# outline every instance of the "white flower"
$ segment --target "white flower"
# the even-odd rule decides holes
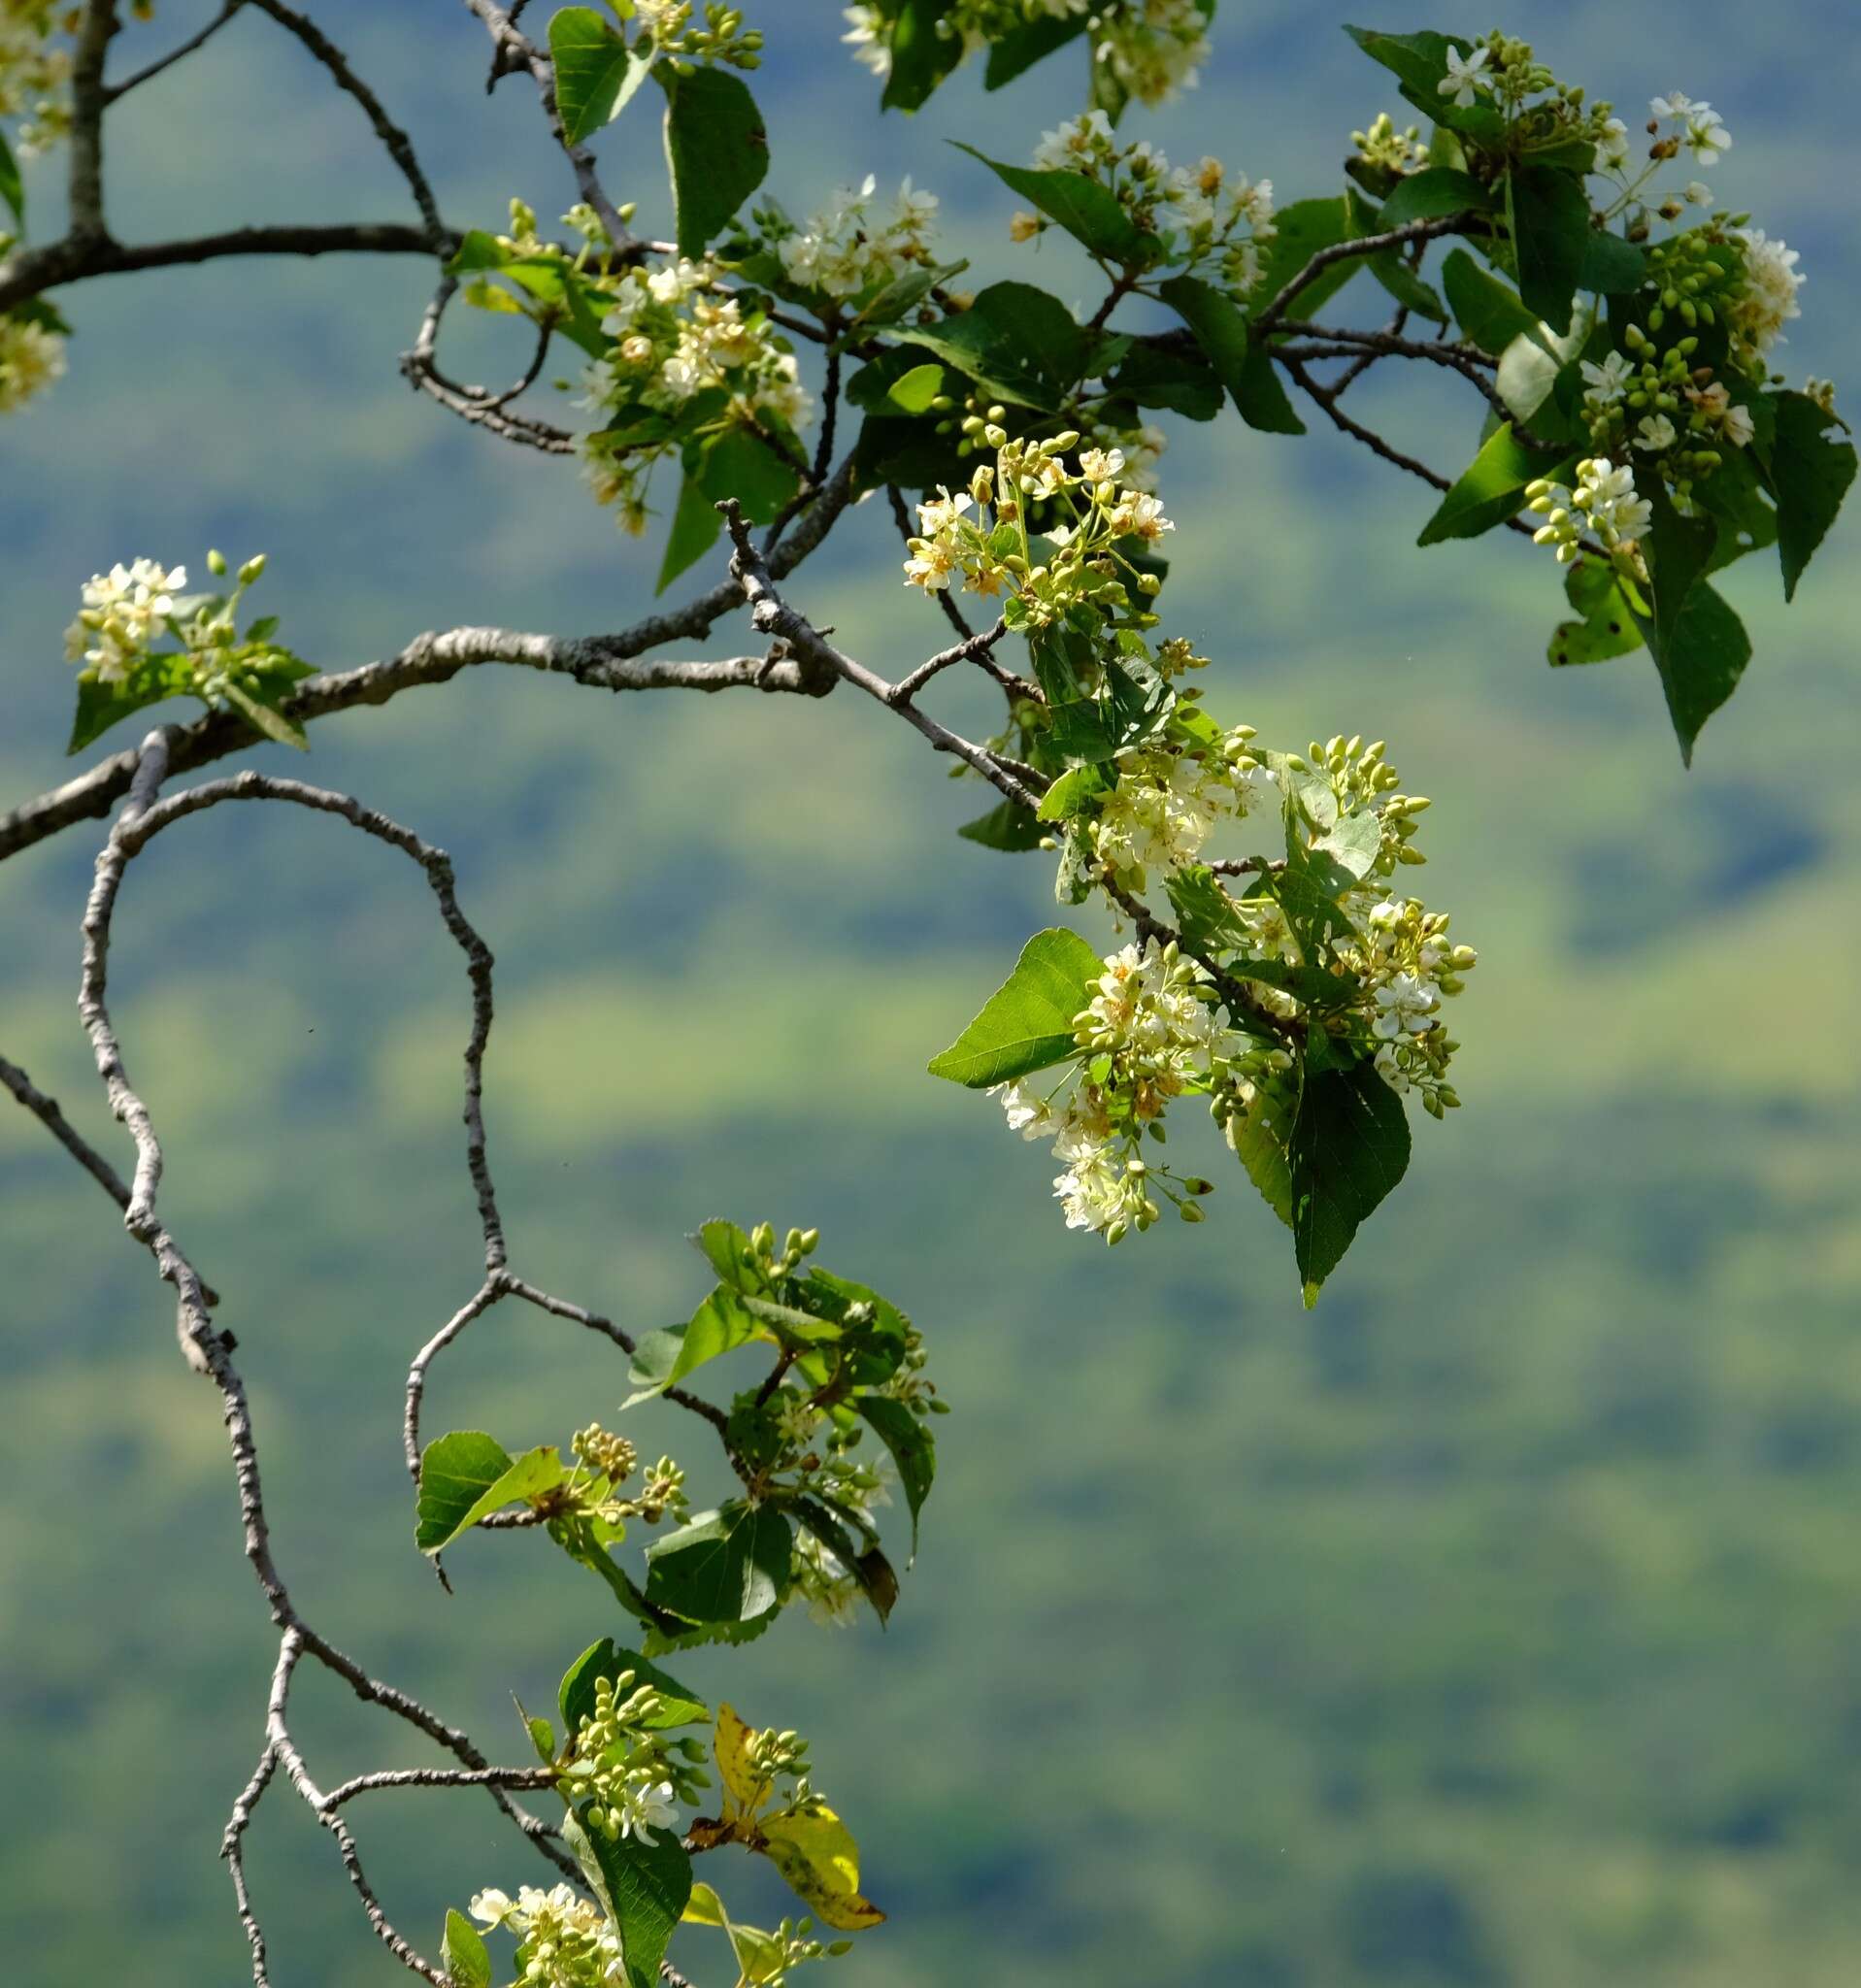
[[[947,532],[971,506],[973,501],[968,492],[951,493],[947,486],[939,485],[939,498],[917,505],[921,530],[926,537],[933,537]]]
[[[1608,408],[1620,402],[1637,371],[1624,354],[1611,349],[1600,364],[1585,360],[1580,363],[1580,373],[1586,386],[1585,405],[1595,408]]]
[[[1638,446],[1646,451],[1658,453],[1671,447],[1677,439],[1677,431],[1672,420],[1664,413],[1642,417],[1637,429]]]
[[[1125,469],[1125,458],[1123,452],[1116,448],[1106,451],[1095,448],[1089,448],[1081,452],[1080,459],[1080,474],[1088,481],[1095,483],[1116,480]]]
[[[1757,354],[1762,354],[1782,338],[1782,324],[1801,315],[1797,292],[1808,279],[1795,269],[1801,255],[1779,240],[1773,241],[1761,230],[1745,228],[1736,231],[1745,250],[1745,289],[1732,308],[1733,323]]]
[[[1710,109],[1710,106],[1695,106],[1692,100],[1684,93],[1676,91],[1670,96],[1653,98],[1650,103],[1651,115],[1658,119],[1685,120],[1695,110]]]
[[[1113,530],[1121,536],[1134,536],[1152,542],[1176,528],[1174,522],[1164,516],[1161,499],[1127,488],[1121,491],[1110,514],[1109,522]]]
[[[673,1784],[667,1780],[652,1781],[648,1771],[643,1770],[629,1779],[621,1794],[621,1836],[631,1835],[648,1847],[655,1844],[653,1830],[674,1827],[678,1819]]]
[[[1744,447],[1750,444],[1755,434],[1755,422],[1747,407],[1735,405],[1728,408],[1722,420],[1721,431],[1725,439],[1734,446]]]
[[[1732,138],[1723,123],[1707,103],[1695,107],[1693,115],[1689,117],[1683,142],[1701,165],[1711,166],[1733,146]]]
[[[1095,108],[1045,133],[1033,155],[1034,166],[1045,170],[1082,169],[1107,157],[1114,149],[1111,123],[1106,113]]]
[[[1403,972],[1376,990],[1374,999],[1379,1011],[1373,1024],[1373,1032],[1379,1040],[1390,1041],[1404,1034],[1423,1034],[1435,1026],[1434,1015],[1440,1005],[1440,995],[1432,985],[1414,974]]]
[[[471,1900],[469,1908],[473,1915],[488,1926],[499,1925],[516,1909],[510,1899],[501,1889],[487,1888],[476,1894]]]
[[[1619,170],[1625,167],[1629,157],[1631,143],[1628,127],[1620,117],[1611,116],[1603,125],[1597,148],[1597,170]]]
[[[843,9],[844,18],[850,24],[849,30],[841,37],[842,43],[851,47],[856,60],[881,78],[889,76],[891,63],[889,36],[881,11],[876,5],[854,5]]]
[[[1446,54],[1446,72],[1439,86],[1440,93],[1450,97],[1456,106],[1464,109],[1475,105],[1477,93],[1491,93],[1492,80],[1486,73],[1491,51],[1482,45],[1469,59],[1450,47]]]
[[[1046,1102],[1036,1096],[1019,1080],[990,1087],[987,1094],[1001,1099],[1010,1130],[1018,1132],[1024,1140],[1031,1141],[1047,1135],[1054,1121],[1054,1115]]]
[[[1701,207],[1710,206],[1712,196],[1710,188],[1697,180],[1690,182],[1684,190],[1684,198],[1688,204]]]

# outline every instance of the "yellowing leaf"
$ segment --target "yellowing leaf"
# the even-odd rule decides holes
[[[694,1882],[691,1894],[681,1916],[681,1922],[728,1930],[729,1922],[720,1899],[713,1888],[703,1882]]]
[[[752,1732],[729,1705],[719,1703],[714,1743],[714,1756],[725,1788],[740,1814],[751,1815],[768,1793],[767,1784],[756,1777],[749,1765],[748,1749]]]
[[[794,1892],[822,1923],[838,1931],[860,1931],[881,1923],[886,1915],[859,1893],[858,1846],[834,1811],[823,1806],[809,1815],[781,1817],[763,1825],[767,1853]]]

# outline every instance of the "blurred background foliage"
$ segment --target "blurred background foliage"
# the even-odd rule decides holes
[[[848,1988],[974,1980],[1223,1988],[1848,1988],[1861,1974],[1861,1672],[1857,940],[1852,522],[1786,614],[1758,561],[1729,578],[1758,658],[1683,775],[1646,657],[1553,677],[1543,646],[1562,605],[1551,561],[1518,542],[1412,549],[1433,499],[1339,441],[1252,435],[1234,418],[1176,436],[1163,485],[1179,529],[1168,623],[1212,650],[1211,705],[1274,736],[1385,735],[1410,790],[1435,795],[1426,890],[1484,956],[1463,1012],[1465,1112],[1418,1124],[1412,1176],[1306,1318],[1280,1229],[1214,1151],[1219,1218],[1108,1252],[1061,1230],[1044,1153],[1006,1138],[992,1108],[920,1074],[1051,908],[1050,866],[952,839],[983,801],[866,703],[655,696],[604,705],[567,683],[491,670],[318,728],[310,767],[445,843],[503,969],[489,1113],[507,1213],[526,1274],[645,1329],[686,1314],[706,1281],[681,1236],[712,1213],[820,1224],[825,1260],[893,1294],[928,1332],[951,1415],[922,1555],[889,1635],[806,1623],[686,1667],[756,1720],[803,1728],[893,1923],[841,1967]],[[318,1626],[518,1760],[511,1687],[534,1704],[612,1618],[595,1584],[521,1535],[465,1544],[449,1602],[415,1556],[397,1428],[405,1358],[476,1280],[454,1097],[465,990],[418,884],[359,840],[282,814],[192,825],[139,865],[117,932],[118,1021],[170,1149],[164,1208],[224,1297],[254,1392],[282,1568]],[[244,1564],[217,1415],[174,1353],[169,1304],[97,1195],[22,1113],[0,1116],[0,1393],[9,1467],[0,1482],[0,1933],[13,1980],[41,1988],[117,1971],[152,1985],[239,1979],[246,1966],[216,1836],[259,1744],[270,1635]],[[266,603],[301,653],[338,669],[458,621],[592,630],[640,613],[652,570],[560,466],[496,447],[409,395],[393,371],[430,280],[418,267],[357,261],[184,270],[77,290],[71,377],[0,438],[0,792],[14,799],[57,780],[70,691],[59,641],[83,578],[119,556],[272,553]],[[1861,283],[1847,197],[1861,31],[1807,0],[1584,0],[1505,22],[1628,115],[1675,85],[1712,97],[1737,139],[1711,185],[1801,249],[1811,280],[1788,367],[1843,378]],[[237,221],[398,215],[399,182],[300,50],[254,17],[128,108],[112,142],[119,231],[131,238]],[[824,0],[764,8],[776,194],[801,212],[868,169],[932,185],[983,278],[1021,269],[994,181],[941,138],[1018,158],[1077,99],[1065,58],[994,98],[966,71],[919,123],[881,118]],[[1282,200],[1324,189],[1386,93],[1325,5],[1229,0],[1205,85],[1147,135],[1274,179]],[[483,39],[455,5],[330,0],[317,11],[417,135],[453,225],[499,225],[513,191],[553,215],[570,196],[517,83],[482,100]],[[97,836],[88,826],[0,869],[0,1042],[114,1148],[72,1011],[79,908]],[[512,1310],[467,1340],[429,1396],[429,1423],[556,1441],[624,1392],[611,1348]],[[308,1816],[281,1802],[257,1829],[252,1869],[284,1985],[394,1979]],[[484,1805],[383,1798],[357,1821],[393,1912],[434,1944],[442,1905],[534,1873]],[[898,583],[890,521],[869,505],[790,591],[854,651],[894,672],[944,638]],[[1398,438],[1470,456],[1479,406],[1393,371],[1357,390]],[[312,1685],[305,1716],[323,1776],[421,1758],[406,1734]],[[615,184],[661,220],[657,136],[644,108],[608,139]],[[458,372],[515,376],[519,333],[493,321],[464,335]],[[1390,27],[1492,25],[1460,0]],[[208,11],[163,0],[160,47]],[[714,1459],[668,1417],[700,1477]]]

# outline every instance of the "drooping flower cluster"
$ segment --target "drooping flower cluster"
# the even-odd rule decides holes
[[[0,314],[0,414],[17,412],[50,387],[65,373],[65,342],[56,330],[31,316]]]
[[[21,118],[14,142],[17,152],[27,157],[46,149],[69,129],[70,112],[67,95],[71,65],[70,52],[56,39],[76,32],[82,10],[65,0],[0,0],[0,118]]]
[[[1063,1170],[1053,1183],[1069,1227],[1101,1234],[1113,1245],[1133,1229],[1143,1232],[1160,1218],[1159,1192],[1193,1221],[1202,1217],[1193,1197],[1212,1189],[1199,1179],[1176,1184],[1167,1168],[1146,1156],[1144,1135],[1159,1123],[1170,1101],[1188,1092],[1209,1093],[1222,1083],[1228,1065],[1247,1043],[1218,1020],[1209,974],[1171,944],[1160,947],[1153,941],[1110,954],[1086,1007],[1074,1019],[1079,1053],[1073,1087],[1062,1102],[1025,1080],[995,1087],[1011,1128],[1027,1140],[1048,1139]]]
[[[613,302],[600,326],[613,343],[607,354],[587,368],[584,405],[606,414],[608,423],[583,441],[588,476],[601,503],[617,505],[623,528],[639,533],[647,523],[646,494],[653,465],[681,447],[695,412],[712,432],[737,426],[798,469],[807,468],[793,436],[812,416],[812,400],[801,382],[795,355],[765,315],[723,288],[716,265],[676,258],[648,270],[629,269],[611,284]]]
[[[834,303],[879,291],[914,266],[930,266],[935,260],[930,245],[940,202],[937,196],[905,181],[889,212],[875,211],[876,177],[869,175],[858,189],[844,188],[802,227],[776,235],[775,249],[790,282],[800,289],[815,291]]]
[[[1196,84],[1199,71],[1211,52],[1205,12],[1196,0],[954,0],[938,20],[937,32],[959,42],[965,55],[1010,34],[1043,22],[1079,22],[1088,37],[1093,64],[1103,73],[1107,94],[1154,106]],[[905,0],[861,0],[842,10],[849,27],[843,37],[857,60],[881,78],[891,74],[893,29],[906,9]]]
[[[814,1533],[802,1526],[795,1533],[792,1568],[794,1585],[815,1622],[836,1627],[848,1626],[859,1612],[865,1590],[854,1570]],[[857,1536],[870,1532],[874,1513],[891,1505],[887,1471],[882,1463],[859,1461],[841,1449],[828,1448],[807,1474],[810,1492],[822,1497],[839,1517],[851,1521]],[[799,1432],[802,1442],[814,1435],[825,1418],[818,1410],[810,1410],[807,1425]]]

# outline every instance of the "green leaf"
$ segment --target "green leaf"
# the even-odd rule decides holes
[[[22,180],[4,131],[0,129],[0,199],[4,199],[14,216],[17,229],[23,229],[25,224],[25,197]]]
[[[1401,179],[1381,207],[1377,229],[1384,232],[1413,221],[1439,218],[1466,212],[1486,213],[1494,206],[1490,191],[1469,174],[1445,167],[1433,167]]]
[[[984,89],[991,91],[1001,88],[1041,60],[1077,38],[1086,29],[1086,19],[1081,14],[1069,17],[1042,18],[1008,32],[991,44],[984,75]]]
[[[1586,557],[1572,565],[1567,571],[1566,593],[1580,619],[1559,623],[1548,646],[1548,660],[1552,667],[1573,667],[1608,660],[1642,647],[1643,635],[1635,614],[1646,606],[1638,596],[1632,604],[1614,568],[1608,562]]]
[[[1492,276],[1463,248],[1450,251],[1443,267],[1443,285],[1454,318],[1469,341],[1495,357],[1506,350],[1515,338],[1537,334],[1539,322],[1511,287]]]
[[[919,1514],[935,1476],[935,1443],[925,1420],[913,1413],[904,1404],[882,1396],[866,1394],[856,1397],[852,1406],[871,1425],[892,1456],[912,1518],[914,1558],[916,1551]]]
[[[150,673],[123,682],[106,683],[94,678],[79,679],[73,723],[66,749],[68,756],[78,753],[126,716],[183,692],[185,685],[171,680],[167,673]]]
[[[1211,869],[1196,864],[1171,872],[1165,888],[1178,914],[1183,937],[1199,949],[1222,951],[1253,944],[1252,932],[1241,919],[1229,895]],[[1241,956],[1223,962],[1223,970],[1233,977],[1272,985],[1317,1006],[1346,1005],[1357,1000],[1357,983],[1320,968]]]
[[[466,1513],[472,1510],[485,1492],[512,1469],[512,1458],[489,1435],[482,1432],[453,1432],[428,1444],[422,1455],[417,1496],[416,1544],[421,1552],[435,1552],[462,1529]]]
[[[1163,408],[1202,422],[1217,417],[1223,404],[1223,383],[1213,368],[1198,357],[1141,339],[1136,341],[1106,381],[1108,396],[1146,408]]]
[[[818,1539],[847,1571],[868,1600],[882,1627],[887,1624],[900,1591],[897,1574],[886,1556],[877,1545],[863,1546],[843,1522],[838,1512],[816,1498],[799,1497],[788,1508],[796,1521]]]
[[[572,1742],[583,1719],[594,1715],[597,1682],[616,1680],[622,1673],[633,1672],[636,1683],[651,1686],[663,1700],[659,1709],[642,1724],[644,1730],[659,1732],[710,1721],[710,1708],[702,1699],[639,1654],[604,1638],[582,1654],[561,1679],[557,1701],[568,1738]]]
[[[939,26],[949,10],[950,0],[904,0],[892,28],[890,72],[881,98],[881,107],[915,112],[962,58],[965,44],[960,33],[942,34]]]
[[[768,443],[744,428],[732,426],[710,442],[705,448],[703,462],[703,495],[714,506],[723,498],[736,497],[747,521],[757,526],[772,523],[799,491],[802,467],[786,458]]]
[[[1055,780],[1043,798],[1038,812],[1039,821],[1049,822],[1066,820],[1079,812],[1089,800],[1106,789],[1106,778],[1095,765],[1083,765],[1071,769]]]
[[[1642,622],[1643,633],[1654,654],[1674,727],[1681,747],[1683,762],[1690,766],[1696,740],[1707,719],[1730,697],[1751,657],[1751,645],[1739,615],[1709,583],[1700,580],[1689,590],[1680,611],[1664,634],[1654,633],[1652,622]]]
[[[929,412],[931,403],[942,391],[945,372],[940,364],[928,362],[914,367],[893,382],[887,390],[886,399],[905,413],[915,415]]]
[[[681,485],[655,589],[661,595],[673,581],[709,551],[722,531],[722,520],[707,488],[707,468],[703,451],[690,451],[685,458]]]
[[[946,318],[934,327],[913,327],[911,344],[927,348],[999,398],[1040,411],[1054,413],[1067,392],[1085,377],[1090,355],[1085,335],[1063,304],[1036,286],[1012,282],[993,284],[978,294],[968,311]]]
[[[1297,435],[1307,431],[1293,408],[1268,353],[1253,342],[1246,314],[1225,293],[1197,278],[1182,276],[1160,284],[1157,294],[1180,315],[1233,398],[1248,426],[1266,432]]]
[[[660,1329],[642,1337],[628,1374],[635,1390],[621,1406],[623,1410],[665,1392],[710,1361],[753,1341],[770,1338],[734,1293],[720,1287],[705,1300],[687,1324]]]
[[[660,1540],[648,1549],[647,1598],[651,1605],[695,1625],[748,1623],[775,1612],[786,1596],[790,1577],[792,1538],[787,1521],[774,1508],[733,1501]]]
[[[958,835],[982,846],[1004,852],[1025,852],[1039,847],[1045,832],[1043,825],[1034,813],[1015,803],[1005,801],[982,815],[959,827]]]
[[[446,1916],[441,1953],[443,1967],[456,1988],[491,1988],[492,1971],[490,1956],[482,1936],[469,1920],[453,1909],[449,1909]]]
[[[1091,986],[1104,973],[1103,960],[1084,940],[1063,927],[1035,934],[1023,949],[1008,981],[997,991],[952,1045],[930,1061],[930,1074],[980,1090],[1066,1060],[1076,1052],[1073,1017],[1089,1002]]]
[[[1404,97],[1439,125],[1466,134],[1484,146],[1497,146],[1507,135],[1506,119],[1485,100],[1477,100],[1472,106],[1460,107],[1439,88],[1446,73],[1446,55],[1450,47],[1465,56],[1474,45],[1465,38],[1429,31],[1397,35],[1346,25],[1345,31],[1371,56],[1398,77]]]
[[[1381,849],[1381,824],[1376,813],[1365,812],[1344,816],[1333,825],[1325,836],[1313,845],[1313,849],[1328,856],[1358,881],[1362,881],[1374,867]]]
[[[586,1806],[577,1812],[582,1841],[598,1872],[603,1904],[607,1905],[619,1932],[628,1988],[657,1988],[660,1968],[671,1937],[691,1895],[691,1859],[673,1830],[661,1829],[649,1846],[631,1837],[611,1839],[588,1823]]]
[[[1507,211],[1517,266],[1519,294],[1525,306],[1560,336],[1570,331],[1573,301],[1580,281],[1591,231],[1589,198],[1582,182],[1568,173],[1545,166],[1513,167],[1506,181]]]
[[[1369,1064],[1346,1071],[1326,1070],[1307,1076],[1288,1147],[1296,1257],[1308,1309],[1314,1304],[1320,1287],[1344,1256],[1360,1226],[1402,1178],[1411,1153],[1410,1129],[1401,1100]]]
[[[1644,248],[1607,231],[1591,229],[1586,236],[1579,282],[1579,289],[1606,294],[1629,294],[1641,289],[1647,277],[1647,258]]]
[[[229,706],[240,713],[260,734],[276,743],[288,745],[300,750],[309,750],[308,736],[302,724],[280,709],[282,701],[289,692],[289,684],[282,681],[253,683],[249,687],[235,681],[225,683],[223,694]]]
[[[674,190],[677,245],[681,254],[693,257],[732,219],[746,199],[761,184],[770,164],[767,129],[749,90],[738,77],[719,67],[700,67],[682,76],[668,62],[659,62],[651,72],[666,93],[665,146]]]
[[[454,1496],[455,1487],[471,1479],[456,1474],[489,1458],[489,1450],[475,1448],[460,1452],[457,1464],[449,1457],[445,1460],[446,1473],[431,1525],[428,1520],[427,1473],[441,1444],[460,1439],[448,1437],[428,1448],[422,1461],[417,1543],[422,1552],[436,1553],[491,1513],[507,1506],[528,1501],[562,1484],[568,1474],[554,1446],[535,1447],[514,1462],[460,1510]],[[468,1436],[467,1441],[490,1443],[490,1439]],[[442,1508],[447,1517],[447,1530],[440,1531]]]
[[[652,67],[652,45],[648,36],[631,50],[609,21],[589,6],[561,8],[549,20],[548,39],[554,69],[557,107],[567,143],[578,146],[619,115]]]
[[[1228,1129],[1229,1141],[1243,1168],[1272,1211],[1290,1229],[1294,1221],[1293,1189],[1287,1150],[1299,1104],[1296,1089],[1282,1095],[1263,1091],[1246,1116],[1231,1120]]]
[[[1124,204],[1103,182],[1070,170],[1040,171],[999,162],[969,145],[953,141],[960,149],[989,167],[1006,185],[1035,206],[1098,257],[1124,268],[1148,266],[1160,247],[1156,239],[1137,227]]]
[[[1844,425],[1802,393],[1789,392],[1776,397],[1776,437],[1769,464],[1778,504],[1778,546],[1787,600],[1792,600],[1802,574],[1834,522],[1857,470],[1856,449],[1849,441],[1832,439],[1831,431]]]
[[[1540,431],[1553,430],[1561,415],[1556,396],[1561,379],[1573,378],[1593,329],[1585,314],[1579,313],[1567,336],[1557,337],[1542,323],[1513,339],[1501,354],[1495,382],[1503,402],[1519,423],[1536,424]]]
[[[1505,523],[1523,508],[1525,488],[1535,480],[1559,474],[1570,458],[1560,458],[1557,452],[1528,449],[1515,440],[1511,422],[1502,422],[1445,498],[1418,537],[1418,546],[1426,547],[1455,539],[1475,538]]]

